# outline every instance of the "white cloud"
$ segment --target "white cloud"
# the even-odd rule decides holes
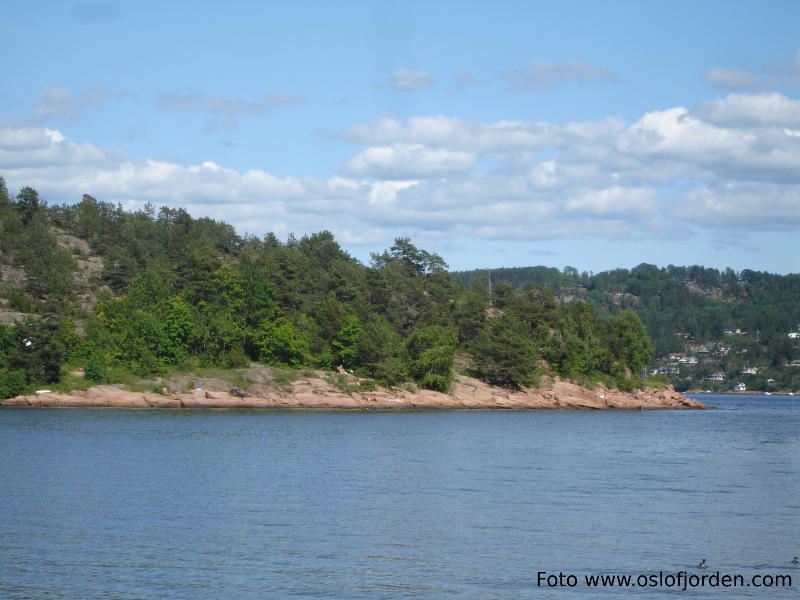
[[[329,228],[346,243],[383,244],[399,233],[443,240],[459,237],[530,240],[593,236],[606,238],[673,237],[705,228],[735,232],[800,229],[800,132],[796,100],[779,94],[733,94],[691,109],[678,107],[648,113],[630,124],[617,119],[567,123],[508,121],[489,122],[467,121],[440,115],[381,120],[352,126],[338,137],[358,146],[339,174],[331,178],[283,177],[258,169],[240,171],[209,161],[188,166],[171,160],[132,161],[119,151],[72,140],[55,130],[30,126],[0,125],[0,171],[11,188],[32,185],[51,202],[75,202],[84,193],[134,209],[149,201],[157,205],[184,206],[194,214],[225,220],[250,233],[303,234]]]
[[[78,144],[66,138],[58,131],[39,127],[0,127],[0,167],[7,169],[39,168],[45,166],[83,164],[91,166],[105,163],[118,157],[118,152],[100,149],[88,143]]]
[[[764,93],[760,94],[733,94],[702,104],[694,110],[693,114],[712,124],[733,127],[763,127],[800,128],[800,101],[791,99],[778,93]]]
[[[512,91],[543,91],[551,89],[560,83],[571,82],[618,82],[619,80],[615,74],[609,70],[593,66],[581,61],[567,60],[551,63],[536,59],[521,69],[509,69],[501,72],[501,77],[508,82]]]
[[[355,125],[346,130],[340,137],[358,144],[390,145],[394,143],[423,144],[428,146],[473,152],[504,152],[559,147],[571,141],[584,140],[613,135],[624,126],[619,120],[611,119],[595,122],[556,124],[541,122],[501,121],[490,123],[468,121],[440,115],[411,117],[403,121],[391,118],[383,118],[371,123]]]
[[[667,110],[648,113],[621,135],[618,141],[620,151],[633,157],[676,161],[685,165],[687,170],[702,168],[719,177],[745,180],[750,179],[791,181],[800,182],[800,138],[786,134],[783,130],[768,128],[741,129],[714,125],[694,117],[686,108],[678,107]]]
[[[427,72],[419,70],[411,70],[403,68],[394,71],[391,75],[390,80],[393,88],[397,90],[406,91],[414,90],[424,88],[433,85],[434,81],[433,77]]]
[[[374,146],[366,149],[349,160],[344,166],[345,172],[356,175],[375,177],[383,179],[404,179],[430,176],[469,170],[474,166],[476,158],[472,153],[442,149],[429,148],[421,144],[401,144],[386,146]]]
[[[569,199],[566,203],[566,208],[569,212],[582,214],[625,219],[642,219],[656,215],[657,209],[657,194],[654,189],[640,188],[627,188],[618,186],[602,189],[588,190]]]
[[[792,230],[800,228],[800,186],[769,183],[737,182],[727,182],[722,184],[703,186],[691,191],[677,207],[675,213],[677,218],[693,222],[699,225],[717,228],[748,230]]]

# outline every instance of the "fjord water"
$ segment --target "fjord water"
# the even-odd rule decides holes
[[[732,574],[792,574],[793,588],[694,589],[679,593],[686,598],[796,598],[800,569],[789,562],[800,550],[800,397],[758,396],[702,396],[723,410],[638,412],[420,412],[373,413],[120,411],[0,409],[0,597],[13,598],[412,598],[557,598],[674,597],[675,589],[537,588],[537,573],[648,573],[690,571],[704,556],[713,569]]]

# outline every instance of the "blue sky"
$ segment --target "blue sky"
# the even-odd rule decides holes
[[[408,2],[105,2],[83,3],[6,0],[0,54],[4,83],[0,103],[0,171],[12,192],[32,184],[49,203],[77,202],[84,193],[137,210],[146,202],[186,208],[193,214],[232,222],[241,233],[289,235],[331,229],[346,249],[363,261],[401,234],[442,255],[453,268],[543,265],[596,271],[639,264],[692,264],[786,272],[800,272],[800,4],[796,2]]]

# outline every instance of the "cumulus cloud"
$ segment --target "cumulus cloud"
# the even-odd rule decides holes
[[[102,150],[89,143],[78,144],[66,138],[59,131],[38,127],[0,127],[0,165],[4,170],[35,169],[65,165],[85,165],[91,168],[116,160],[121,154],[112,150]]]
[[[402,68],[396,70],[391,74],[390,79],[392,87],[397,90],[406,91],[415,90],[431,86],[434,82],[433,77],[427,72],[419,70],[411,70]]]
[[[183,165],[167,160],[131,161],[118,151],[101,149],[87,143],[75,143],[56,131],[40,128],[17,129],[0,127],[0,172],[11,189],[29,185],[36,187],[45,199],[54,202],[78,201],[83,193],[89,193],[102,200],[117,202],[130,209],[141,208],[146,201],[161,205],[186,207],[190,212],[232,222],[242,230],[260,233],[271,231],[282,234],[330,229],[330,222],[336,220],[352,232],[362,231],[362,222],[350,215],[357,215],[359,203],[367,204],[369,187],[357,181],[337,176],[328,179],[281,177],[262,170],[236,171],[209,161],[194,165]]]
[[[683,164],[687,175],[700,169],[706,170],[709,176],[742,180],[752,179],[800,182],[800,138],[786,134],[783,130],[768,128],[751,129],[743,131],[738,128],[717,126],[694,117],[687,108],[677,107],[664,111],[655,111],[647,114],[627,129],[619,138],[618,148],[627,155],[653,161],[671,161]]]
[[[497,152],[559,147],[569,140],[606,135],[621,127],[620,121],[612,119],[599,122],[571,123],[560,125],[542,122],[500,121],[493,123],[470,121],[440,115],[411,117],[403,121],[391,118],[383,118],[371,123],[355,125],[347,129],[340,137],[353,143],[385,145],[395,143],[422,144],[432,147],[458,149],[473,152]]]
[[[644,219],[655,215],[657,211],[657,190],[644,188],[629,188],[618,186],[608,187],[610,188],[590,190],[576,194],[566,202],[566,209],[571,213],[628,219]]]
[[[403,212],[395,218],[424,220],[423,209],[430,216],[440,207],[460,206],[457,218],[462,225],[468,220],[472,206],[476,206],[485,219],[498,219],[500,214],[486,209],[513,206],[516,213],[551,224],[561,219],[560,214],[587,219],[585,223],[614,220],[613,231],[623,232],[625,223],[644,222],[655,231],[675,232],[680,215],[671,213],[672,225],[664,221],[660,187],[678,185],[697,190],[717,188],[722,182],[778,185],[761,189],[760,202],[768,204],[779,189],[792,190],[800,181],[800,130],[797,126],[799,101],[778,94],[733,94],[691,109],[680,107],[647,113],[629,125],[617,119],[557,124],[542,122],[471,122],[444,116],[414,117],[403,120],[387,118],[351,126],[339,137],[365,146],[347,165],[349,173],[381,179],[416,178],[419,184],[399,192]],[[472,167],[489,154],[500,164],[494,177],[477,177]],[[704,224],[697,211],[713,213],[711,203],[696,203],[692,223]],[[494,228],[475,223],[475,235],[485,235]],[[555,235],[564,229],[555,227],[549,231],[530,231],[531,235]],[[420,198],[420,213],[409,212]],[[448,164],[460,152],[470,154]],[[496,229],[514,225],[512,219]],[[734,227],[734,220],[720,221]],[[785,205],[785,193],[777,198]]]
[[[437,175],[469,170],[475,165],[476,157],[468,152],[431,148],[418,144],[395,144],[390,146],[376,146],[368,148],[350,159],[344,166],[345,172],[356,175],[368,176],[383,179],[404,179]]]
[[[760,230],[794,230],[800,228],[800,186],[769,183],[739,182],[727,182],[715,185],[704,185],[689,192],[684,200],[675,208],[675,216],[680,219],[687,220],[706,227]]]
[[[500,75],[509,85],[511,91],[523,92],[528,91],[542,91],[549,90],[562,83],[571,82],[618,82],[619,80],[615,74],[609,70],[593,66],[581,61],[567,60],[551,63],[536,59],[521,69],[509,69],[502,71]]]
[[[51,202],[77,201],[84,192],[135,209],[149,201],[157,205],[184,206],[194,214],[229,220],[242,231],[304,234],[329,228],[347,244],[384,244],[400,233],[446,241],[461,237],[510,240],[535,240],[592,236],[608,238],[673,237],[702,229],[730,232],[800,229],[800,132],[797,100],[778,94],[733,94],[693,108],[676,107],[650,112],[629,123],[617,119],[564,123],[509,121],[468,121],[440,115],[378,120],[349,127],[338,138],[358,146],[337,177],[284,177],[258,169],[240,171],[209,161],[189,165],[169,160],[132,161],[119,151],[69,139],[52,128],[12,125],[0,126],[0,171],[11,188],[32,184]]]
[[[734,94],[702,104],[691,112],[711,124],[732,127],[776,127],[796,129],[800,129],[800,101],[792,99],[777,93],[764,93],[760,94]]]

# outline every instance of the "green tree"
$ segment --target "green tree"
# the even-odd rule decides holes
[[[613,356],[618,359],[635,375],[643,375],[644,367],[653,357],[654,347],[649,337],[647,329],[634,311],[627,310],[612,318],[608,323],[608,339]]]
[[[64,357],[64,350],[63,343],[58,334],[59,327],[57,321],[46,319],[33,319],[29,318],[13,326],[6,344],[6,364],[9,371],[18,371],[24,373],[28,382],[56,383],[60,378],[60,370]]]
[[[406,367],[400,356],[400,350],[403,345],[402,339],[382,315],[374,315],[364,324],[363,333],[360,337],[358,350],[360,363],[364,372],[371,377],[389,386],[399,385],[407,380]]]
[[[27,224],[31,221],[42,206],[38,193],[34,188],[25,186],[21,189],[17,196],[17,209],[20,213],[23,224]]]
[[[0,175],[0,214],[2,214],[12,205],[10,197],[4,178]]]
[[[407,362],[409,375],[422,387],[446,393],[452,385],[454,376],[453,369],[456,345],[456,335],[451,329],[438,326],[428,326],[417,330],[410,336],[406,343]]]
[[[273,321],[263,321],[254,333],[254,342],[259,351],[259,359],[269,364],[287,365],[293,368],[298,368],[307,364],[309,360],[309,352],[307,340],[286,318],[281,317]]]
[[[347,319],[345,324],[337,333],[331,344],[334,354],[334,359],[337,364],[341,364],[348,369],[353,369],[361,366],[360,362],[359,351],[360,342],[364,332],[360,321],[356,315],[350,315]]]
[[[536,349],[526,334],[526,327],[507,315],[499,318],[489,319],[485,327],[469,346],[469,351],[474,369],[486,383],[517,389],[532,385],[535,380]]]

